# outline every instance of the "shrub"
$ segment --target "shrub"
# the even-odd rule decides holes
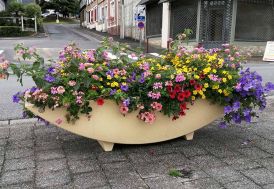
[[[25,6],[25,8],[24,13],[26,17],[34,17],[36,16],[37,18],[41,17],[41,7],[39,5],[32,3],[28,4]]]
[[[27,31],[21,31],[21,27],[15,26],[0,26],[0,37],[15,37],[28,36],[32,34],[33,34],[33,32]]]

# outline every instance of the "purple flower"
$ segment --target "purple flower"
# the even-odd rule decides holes
[[[145,78],[143,77],[142,77],[137,81],[140,83],[144,83],[145,82]]]
[[[117,92],[116,89],[111,89],[110,94],[111,95],[113,95]]]
[[[125,100],[124,99],[123,104],[124,106],[128,107],[130,103],[130,99],[129,98]]]
[[[227,114],[231,113],[232,111],[232,107],[230,106],[225,106],[224,109],[224,113]]]
[[[16,92],[18,93],[14,94],[12,98],[14,103],[19,103],[20,99],[20,92]]]
[[[121,87],[120,87],[122,91],[126,91],[124,92],[128,91],[128,87],[129,89],[128,85],[121,85]]]
[[[53,67],[49,67],[47,71],[47,72],[51,74],[55,72],[55,68]]]
[[[37,89],[36,87],[32,87],[30,90],[31,93],[35,92]]]
[[[223,121],[219,123],[219,127],[222,128],[227,128],[227,126],[226,122]]]
[[[235,102],[234,102],[232,107],[233,111],[238,111],[240,109],[240,105],[241,105],[239,101]]]
[[[54,82],[55,80],[56,79],[52,76],[48,74],[46,74],[44,78],[44,80],[50,83]]]

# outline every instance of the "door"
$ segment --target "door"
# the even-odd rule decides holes
[[[230,42],[231,26],[232,18],[233,0],[202,0],[201,3],[200,26],[199,39],[200,43],[202,43],[205,48],[211,48],[220,47],[222,44]]]

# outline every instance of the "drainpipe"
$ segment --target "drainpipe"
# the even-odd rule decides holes
[[[125,14],[124,10],[125,12],[124,7],[124,0],[121,0],[121,16],[120,31],[120,38],[123,39],[124,39],[125,31],[125,22],[124,15]]]
[[[167,44],[169,40],[170,36],[170,4],[169,2],[165,2],[164,4],[163,2],[162,18],[162,40],[161,45],[163,48],[167,48],[168,46],[168,44]]]

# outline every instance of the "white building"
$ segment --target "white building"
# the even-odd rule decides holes
[[[5,9],[5,2],[7,1],[1,0],[0,1],[0,11],[4,11]]]

